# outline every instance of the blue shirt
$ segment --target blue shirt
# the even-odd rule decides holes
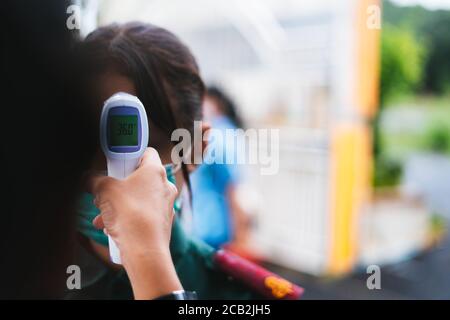
[[[236,162],[231,164],[223,163],[216,163],[212,160],[226,159],[225,156],[231,159],[235,159],[236,150],[234,145],[225,139],[218,139],[210,138],[210,143],[207,150],[215,150],[216,152],[209,152],[205,156],[210,162],[201,164],[190,176],[190,180],[192,189],[192,231],[193,235],[201,239],[213,247],[217,248],[233,239],[232,221],[227,196],[227,191],[230,186],[236,183],[239,179],[240,174]],[[226,129],[236,129],[236,127],[227,117],[218,117],[212,123],[212,128],[216,129],[224,138]]]

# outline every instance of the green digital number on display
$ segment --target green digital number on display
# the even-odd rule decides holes
[[[136,146],[138,143],[138,115],[114,115],[109,117],[109,144],[112,146]]]

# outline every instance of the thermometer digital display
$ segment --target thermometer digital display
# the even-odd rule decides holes
[[[101,146],[107,160],[108,177],[109,176],[119,179],[124,179],[136,169],[143,154],[148,146],[149,132],[147,116],[143,105],[137,97],[126,93],[120,92],[115,94],[105,101],[102,112],[100,122],[100,138]],[[109,237],[109,249],[112,262],[117,264],[121,264],[120,253],[116,245],[111,237]]]
[[[134,146],[138,145],[138,115],[128,115],[122,116],[116,115],[110,117],[109,121],[108,136],[110,146]]]

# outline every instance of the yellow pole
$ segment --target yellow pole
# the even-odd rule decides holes
[[[369,121],[375,114],[378,105],[379,61],[379,42],[380,30],[375,28],[369,28],[367,22],[369,12],[368,8],[374,5],[381,9],[379,0],[358,0],[355,41],[357,42],[356,49],[357,62],[355,67],[356,75],[353,103],[355,121],[335,124],[332,132],[331,147],[331,218],[330,251],[328,270],[330,274],[336,275],[351,271],[357,259],[358,247],[358,231],[359,223],[358,218],[360,213],[369,200],[372,177],[372,139]]]

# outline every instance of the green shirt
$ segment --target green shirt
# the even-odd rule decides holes
[[[233,279],[215,267],[213,260],[215,249],[198,240],[194,240],[185,233],[178,219],[175,219],[173,227],[170,248],[176,271],[184,289],[188,291],[196,291],[199,299],[257,299],[262,297],[253,292],[243,284]],[[82,289],[70,291],[65,296],[69,299],[133,299],[133,294],[125,270],[116,271],[109,268],[92,252],[88,248],[86,236],[101,244],[105,244],[103,240],[84,229],[80,228],[81,232],[86,237],[82,237],[80,242],[86,242],[86,245],[80,245],[75,263],[81,267]],[[98,211],[92,203],[92,199],[82,202],[82,208],[84,219],[79,220],[81,224],[90,223]]]

